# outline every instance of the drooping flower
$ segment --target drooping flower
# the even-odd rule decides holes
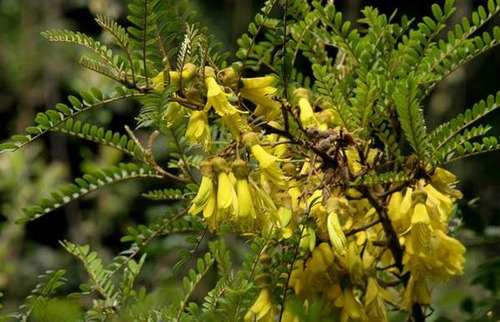
[[[256,321],[261,322],[270,322],[274,321],[274,316],[272,308],[271,295],[269,288],[262,288],[256,300],[252,306],[249,310],[245,315],[244,320],[246,322],[252,322]]]
[[[186,108],[178,103],[176,102],[170,102],[164,113],[163,118],[165,120],[167,127],[172,128],[174,128],[180,124],[180,123],[183,119],[186,113]]]
[[[395,299],[386,289],[382,288],[374,277],[369,277],[367,283],[365,295],[365,301],[364,305],[367,317],[370,321],[388,321],[387,314],[387,310],[384,301],[395,304]]]
[[[329,239],[331,244],[338,254],[343,255],[347,252],[347,241],[344,233],[340,224],[339,219],[340,208],[336,199],[333,197],[327,200],[327,209],[328,213],[327,222],[327,227]]]
[[[248,177],[249,171],[247,163],[240,159],[236,159],[232,164],[232,168],[234,175],[236,179],[236,191],[238,199],[238,217],[249,217],[256,218],[256,213],[248,181]]]
[[[212,164],[214,172],[217,176],[217,208],[219,213],[225,215],[231,215],[236,216],[238,212],[238,200],[236,192],[230,179],[228,174],[229,170],[229,167],[226,161],[223,158],[217,157],[212,160]]]
[[[361,260],[359,249],[355,241],[349,243],[347,251],[347,266],[349,273],[350,280],[353,285],[361,285],[363,281],[364,275],[364,269],[362,259]]]
[[[241,80],[243,84],[242,88],[240,88],[240,92],[243,97],[249,100],[257,106],[254,112],[255,116],[264,116],[266,120],[270,120],[277,116],[280,112],[280,104],[272,99],[269,95],[276,93],[276,88],[269,85],[275,80],[274,76],[264,76],[266,77],[246,78],[242,78]]]
[[[342,307],[341,317],[340,322],[354,321],[361,321],[366,320],[366,316],[362,305],[360,301],[355,296],[352,288],[344,288],[343,293],[344,303]]]
[[[300,237],[299,247],[303,249],[308,249],[309,251],[313,251],[316,245],[316,235],[315,231],[313,227],[300,225],[299,229],[303,232],[301,238]]]
[[[414,277],[416,275],[411,275],[403,295],[403,299],[402,303],[408,312],[411,312],[414,303],[418,303],[423,305],[427,305],[430,303],[431,299],[430,291],[426,282],[425,277],[421,278]]]
[[[177,71],[168,71],[168,75],[169,83],[167,84],[174,84],[178,82],[181,78],[184,80],[189,80],[196,74],[197,66],[191,63],[186,63],[183,68],[182,73],[180,73]],[[167,71],[162,71],[152,79],[152,83],[155,90],[162,91],[165,87],[166,82],[165,78]]]
[[[225,68],[219,72],[218,76],[226,86],[230,86],[236,89],[238,80],[241,80],[239,91],[242,97],[250,101],[256,105],[254,113],[257,116],[264,116],[266,120],[272,120],[280,111],[280,104],[272,99],[270,96],[275,93],[277,89],[270,85],[275,81],[275,77],[270,75],[269,76],[249,78],[243,78],[239,79],[238,75],[232,67]]]
[[[430,219],[425,204],[421,203],[417,203],[415,206],[412,217],[410,231],[411,251],[416,255],[429,256],[431,251],[431,239],[432,229]]]
[[[187,213],[194,215],[204,210],[205,217],[210,217],[213,213],[211,203],[215,202],[215,195],[214,193],[215,189],[213,179],[213,170],[210,161],[203,161],[200,165],[200,170],[202,175],[202,179],[200,185],[197,195],[192,199],[192,205]]]
[[[192,111],[187,127],[186,132],[186,137],[190,143],[200,143],[205,151],[209,149],[211,144],[211,136],[207,113],[203,111]]]
[[[242,132],[251,130],[245,119],[240,114],[245,112],[239,110],[229,102],[227,94],[222,89],[216,81],[214,71],[211,67],[205,67],[205,85],[207,89],[207,102],[204,110],[207,111],[212,107],[219,116],[221,116],[224,122],[230,131],[234,139],[239,139],[241,131]]]
[[[260,146],[258,137],[256,133],[252,132],[248,132],[242,135],[242,142],[245,147],[250,150],[252,154],[259,163],[261,172],[267,180],[268,179],[281,188],[284,188],[286,185],[283,174],[278,163],[280,158],[270,154]]]
[[[311,126],[319,128],[320,124],[314,113],[313,109],[310,103],[308,98],[309,94],[307,89],[303,88],[300,88],[295,91],[295,95],[299,98],[298,105],[299,103],[299,117],[302,124],[305,128]]]

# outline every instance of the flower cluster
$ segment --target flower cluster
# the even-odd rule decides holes
[[[218,231],[227,226],[244,235],[266,234],[285,244],[290,243],[295,260],[290,266],[288,282],[284,284],[258,283],[259,293],[246,315],[245,321],[273,321],[282,308],[273,301],[273,287],[289,289],[295,298],[306,307],[310,301],[319,299],[328,304],[327,314],[341,321],[387,321],[387,305],[411,312],[414,304],[429,305],[431,297],[429,283],[446,281],[452,276],[462,274],[465,248],[459,241],[449,236],[448,224],[453,215],[454,201],[462,195],[452,187],[457,178],[444,169],[427,167],[427,177],[400,185],[394,184],[379,195],[349,184],[352,178],[370,173],[382,152],[362,142],[337,124],[332,109],[321,101],[311,101],[309,89],[297,88],[290,102],[276,99],[275,77],[240,78],[234,69],[228,68],[217,72],[209,66],[198,72],[192,66],[186,66],[182,73],[169,71],[170,82],[175,85],[182,79],[203,98],[199,104],[170,103],[165,115],[170,125],[182,115],[189,114],[185,136],[189,142],[199,144],[204,152],[204,159],[199,166],[201,177],[198,193],[192,200],[190,215],[202,215],[211,231]],[[229,134],[231,142],[223,148],[212,137],[211,124],[219,120]],[[283,113],[297,124],[310,145],[288,134],[290,124],[285,123]],[[298,317],[286,307],[281,314],[283,321],[298,321]],[[160,90],[165,77],[160,72],[155,89]]]

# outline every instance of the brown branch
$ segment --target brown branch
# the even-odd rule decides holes
[[[363,187],[362,190],[367,199],[377,212],[387,238],[388,243],[387,245],[393,256],[395,262],[394,265],[398,268],[399,272],[403,272],[403,266],[402,262],[403,258],[404,250],[400,243],[396,232],[393,227],[387,212],[387,208],[384,202],[368,187]],[[425,317],[421,305],[418,303],[414,303],[412,307],[412,316],[415,322],[425,321]],[[409,272],[401,276],[401,280],[405,288],[410,280],[410,272]]]

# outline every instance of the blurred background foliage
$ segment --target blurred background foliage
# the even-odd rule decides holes
[[[37,282],[37,276],[49,269],[67,268],[70,286],[77,287],[84,275],[79,263],[63,251],[58,241],[66,239],[74,243],[88,244],[104,258],[110,258],[122,249],[120,238],[129,226],[144,222],[149,217],[158,216],[167,205],[140,198],[140,193],[152,188],[164,188],[153,182],[121,183],[74,202],[64,208],[25,226],[14,224],[23,207],[37,201],[55,186],[101,166],[118,163],[123,157],[115,151],[55,134],[51,134],[13,154],[0,154],[0,291],[6,295],[0,301],[5,306],[3,313],[15,310]],[[40,36],[40,31],[51,28],[63,28],[82,31],[108,44],[110,36],[102,32],[92,18],[97,14],[105,14],[125,24],[126,0],[0,0],[0,118],[2,122],[0,136],[2,140],[30,125],[36,112],[53,105],[69,94],[92,86],[104,89],[112,86],[110,81],[77,65],[80,48],[51,44]],[[460,203],[457,234],[468,248],[465,275],[446,285],[436,285],[433,291],[437,301],[432,320],[497,320],[500,316],[500,174],[497,166],[500,162],[500,153],[468,159],[454,164],[451,170],[458,175],[464,198]],[[498,48],[487,53],[445,79],[429,99],[425,113],[430,129],[457,114],[477,101],[498,90],[500,83],[500,52]],[[231,53],[235,53],[236,41],[262,4],[263,0],[189,0],[190,9],[198,12],[201,23],[209,28]],[[172,300],[172,286],[180,282],[171,267],[178,260],[179,250],[185,243],[185,236],[171,236],[157,241],[149,247],[149,257],[139,283],[144,286],[161,285],[150,301],[154,302],[166,297]],[[353,22],[362,7],[372,5],[389,15],[395,10],[414,18],[430,14],[430,6],[434,1],[343,0],[335,2]],[[84,115],[93,122],[121,132],[125,124],[133,124],[137,106],[129,100]],[[454,23],[484,1],[458,0]],[[487,121],[495,126],[494,135],[500,135],[500,114],[496,113]],[[229,243],[238,256],[245,252],[244,243],[234,241]],[[489,25],[500,25],[499,16]],[[161,141],[156,152],[161,156]]]

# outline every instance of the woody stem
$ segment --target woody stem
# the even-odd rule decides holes
[[[373,190],[365,186],[362,191],[370,203],[375,209],[378,215],[384,230],[388,243],[387,245],[392,253],[396,266],[401,273],[403,270],[403,255],[404,251],[402,246],[389,218],[386,205],[383,200],[376,196]],[[421,322],[426,320],[421,305],[418,303],[414,303],[412,307],[412,317],[415,322]],[[410,272],[409,272],[401,276],[404,287],[406,287],[410,278]]]

